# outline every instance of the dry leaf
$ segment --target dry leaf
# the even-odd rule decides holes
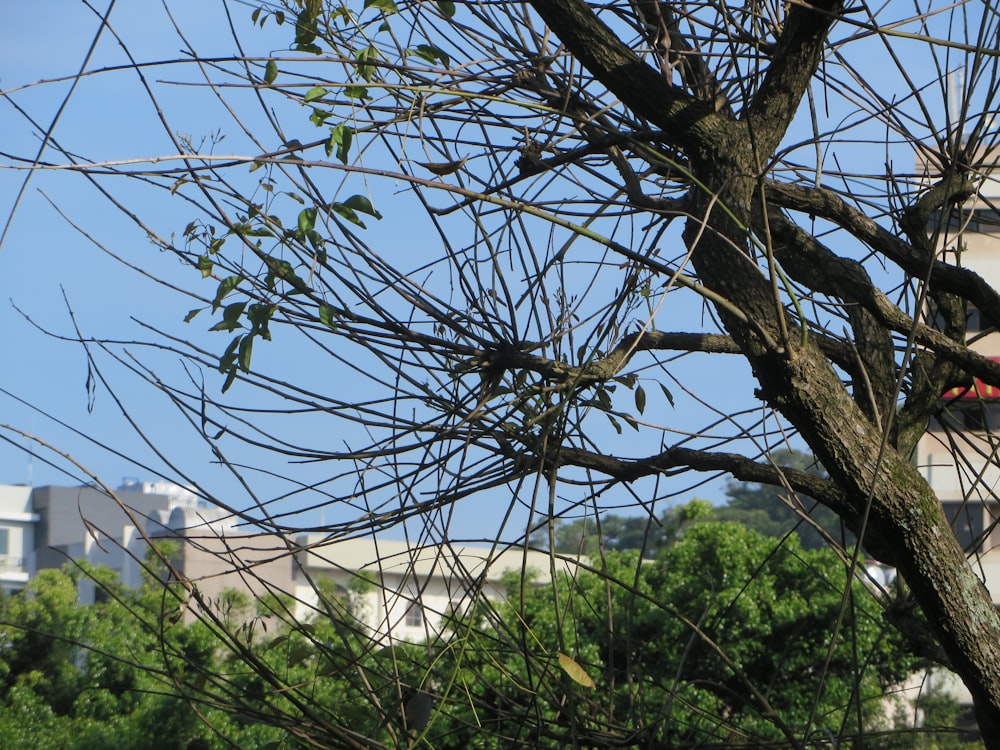
[[[469,157],[464,157],[458,161],[438,163],[425,163],[417,162],[418,165],[438,176],[445,176],[457,172],[464,164]]]
[[[573,681],[587,688],[596,688],[596,683],[578,663],[566,654],[559,652],[558,657],[559,665]]]

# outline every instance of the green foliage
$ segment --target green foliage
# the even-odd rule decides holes
[[[851,544],[854,538],[849,532],[845,532],[839,518],[833,511],[804,496],[792,497],[783,487],[740,482],[730,482],[726,491],[728,503],[716,511],[718,520],[737,521],[767,536],[780,537],[790,533],[797,534],[805,549],[820,549],[829,544],[816,526],[840,544]],[[797,451],[776,452],[772,458],[776,464],[818,475],[822,473],[810,455]],[[785,499],[790,499],[791,503],[800,504],[812,523],[805,520]]]
[[[494,641],[472,628],[455,630],[468,644],[456,666],[465,685],[480,682],[467,701],[475,710],[461,719],[467,726],[483,725],[494,735],[522,737],[528,722],[536,729],[560,714],[572,726],[598,729],[611,719],[635,728],[648,744],[682,747],[733,741],[750,745],[784,741],[783,728],[793,727],[798,737],[806,727],[824,736],[849,737],[860,719],[868,727],[883,715],[882,695],[915,667],[896,637],[885,629],[879,606],[859,582],[845,590],[846,569],[833,552],[803,550],[794,536],[780,544],[739,524],[693,521],[676,542],[662,549],[655,561],[641,561],[635,553],[607,553],[602,570],[558,578],[556,588],[524,585],[491,624],[497,634]],[[565,740],[556,733],[531,739],[537,747],[556,747]],[[592,696],[585,695],[590,679],[597,685]],[[452,726],[440,732],[462,734]]]
[[[666,543],[669,530],[647,517],[635,516],[626,517],[608,513],[598,522],[589,517],[568,522],[555,524],[551,530],[552,537],[550,541],[548,528],[541,529],[532,536],[531,541],[536,546],[568,554],[598,555],[602,547],[607,550],[645,550],[650,555]]]
[[[983,742],[975,737],[975,732],[968,731],[974,724],[971,708],[960,706],[952,693],[939,679],[943,673],[939,670],[928,670],[916,701],[899,705],[892,719],[892,726],[879,736],[873,736],[867,746],[873,750],[976,750],[984,747]]]
[[[125,750],[221,750],[235,745],[253,748],[288,737],[278,717],[296,715],[287,700],[267,694],[248,661],[236,657],[225,633],[198,621],[187,626],[179,621],[175,597],[152,575],[142,591],[130,591],[117,584],[113,572],[97,568],[87,570],[102,593],[95,604],[82,606],[76,603],[80,569],[71,568],[41,571],[18,596],[0,598],[0,749],[30,747],[39,750],[94,750],[113,747]],[[291,684],[317,679],[315,665],[318,651],[299,629],[287,638],[310,658],[292,660],[284,650],[271,652],[271,667]],[[240,632],[236,623],[249,602],[243,594],[228,598],[231,632]],[[329,675],[311,691],[319,700],[329,700],[343,685]],[[262,640],[253,650],[265,655],[266,643]]]

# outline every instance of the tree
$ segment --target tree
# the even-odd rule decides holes
[[[483,683],[469,704],[480,707],[479,722],[497,722],[496,734],[504,737],[531,731],[534,725],[496,710],[510,694],[533,685],[534,710],[546,715],[570,714],[570,726],[606,726],[611,716],[634,731],[639,744],[649,747],[698,747],[734,744],[750,746],[778,745],[796,734],[794,727],[811,727],[812,741],[824,742],[830,735],[847,739],[870,727],[857,727],[859,716],[876,721],[886,688],[900,682],[915,665],[861,583],[854,581],[848,617],[839,617],[845,593],[843,569],[832,550],[802,550],[794,538],[776,550],[772,540],[735,522],[702,521],[692,524],[683,537],[636,570],[636,552],[609,552],[600,570],[583,571],[559,581],[561,607],[553,608],[551,595],[543,586],[530,589],[519,603],[512,602],[493,625],[500,637],[515,638],[522,623],[532,635],[529,653],[511,647],[501,669],[512,677]],[[594,692],[575,701],[566,694],[571,678],[560,678],[554,655],[562,648]],[[557,747],[568,742],[565,733],[532,737],[537,747]],[[459,674],[483,663],[471,654],[455,667]],[[475,649],[486,661],[496,657],[497,648]],[[455,732],[455,747],[462,747],[469,730]],[[459,713],[451,718],[470,727],[473,717]],[[860,651],[871,658],[863,669],[855,662]],[[697,624],[688,620],[685,613],[698,612]]]
[[[338,675],[347,660],[358,670],[366,664],[349,656],[365,652],[368,636],[348,628],[343,620],[328,617],[315,623],[281,620],[277,601],[253,601],[236,591],[226,598],[227,615],[238,619],[239,626],[227,630],[205,619],[184,624],[177,616],[177,603],[152,576],[140,591],[123,588],[112,570],[95,567],[85,571],[69,563],[64,569],[43,571],[19,594],[0,600],[0,748],[30,746],[45,750],[87,750],[116,747],[132,750],[220,750],[231,747],[274,747],[300,736],[295,723],[309,720],[293,701],[270,689],[263,678],[269,673],[309,694],[315,711],[336,713],[346,723],[367,729],[372,739],[386,734],[377,716],[366,710],[365,692],[348,671],[342,680]],[[85,572],[104,593],[100,601],[85,606],[76,603],[77,585]],[[317,639],[340,647],[318,650]],[[251,668],[257,661],[268,668]]]
[[[1000,326],[1000,295],[960,258],[962,210],[982,189],[994,158],[998,15],[991,1],[920,7],[814,0],[786,3],[644,2],[597,5],[574,0],[480,3],[372,1],[347,5],[301,0],[284,6],[261,4],[252,21],[283,24],[292,51],[230,57],[187,50],[232,125],[234,158],[212,156],[217,138],[201,146],[156,105],[173,150],[169,160],[133,165],[88,159],[48,137],[58,165],[22,155],[18,163],[76,171],[123,210],[160,249],[184,261],[193,275],[189,332],[148,340],[159,351],[184,357],[187,369],[176,379],[116,343],[79,333],[94,381],[117,387],[105,373],[118,362],[162,391],[187,419],[208,454],[252,488],[261,450],[308,465],[266,474],[273,499],[301,495],[350,516],[324,529],[344,535],[421,523],[421,535],[444,539],[454,511],[503,504],[524,533],[572,509],[627,504],[648,508],[680,492],[677,476],[716,471],[811,496],[836,514],[872,556],[897,568],[906,587],[892,608],[897,623],[928,653],[957,671],[972,694],[988,748],[1000,747],[1000,615],[949,528],[940,501],[909,458],[929,422],[947,408],[941,394],[974,381],[1000,387],[1000,364],[979,353],[965,335],[970,310]],[[688,361],[718,372],[722,362],[743,362],[754,383],[733,407],[714,411],[702,376],[677,384]],[[113,192],[116,177],[189,205],[192,219],[178,236],[128,206],[129,194]],[[822,477],[767,458],[793,432],[816,457]],[[636,742],[625,726],[576,726],[579,744]],[[243,516],[285,532],[295,525],[261,498]],[[674,432],[669,406],[704,407],[704,427]],[[227,343],[208,342],[193,328],[208,316]],[[351,371],[351,392],[330,385],[333,362]],[[840,160],[876,137],[878,159]],[[383,215],[407,233],[389,237],[373,226]],[[902,143],[902,169],[882,152]],[[845,569],[857,573],[857,550],[847,549]],[[221,391],[200,379],[218,368]],[[205,481],[201,494],[224,503]]]
[[[626,550],[645,550],[652,554],[667,541],[669,531],[666,518],[658,523],[641,516],[625,517],[610,513],[598,521],[588,517],[551,526],[552,539],[548,539],[550,529],[543,529],[536,533],[531,540],[534,545],[548,549],[551,541],[551,549],[564,554],[581,554],[591,556],[599,555],[601,549],[621,551]]]
[[[769,536],[782,536],[792,532],[796,533],[806,549],[817,549],[827,546],[829,538],[842,546],[855,543],[853,537],[845,541],[842,525],[838,516],[828,508],[807,497],[802,497],[779,486],[764,484],[729,482],[726,489],[727,505],[718,509],[716,516],[721,520],[737,521]],[[815,463],[810,456],[795,450],[776,454],[774,460],[784,466],[811,473],[817,473]]]

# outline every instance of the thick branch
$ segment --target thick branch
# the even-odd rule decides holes
[[[632,482],[643,477],[683,470],[726,473],[737,480],[790,488],[821,503],[839,515],[852,532],[859,534],[864,520],[849,499],[833,481],[802,470],[766,463],[758,463],[738,454],[673,447],[661,453],[644,458],[625,459],[581,449],[561,447],[553,450],[547,459],[548,467],[572,466],[599,472],[622,482]],[[863,541],[870,554],[888,564],[895,564],[892,549],[886,545],[874,534],[866,533]]]
[[[773,61],[759,89],[749,105],[745,117],[763,158],[767,158],[778,145],[794,115],[822,56],[827,35],[843,6],[842,0],[807,0],[791,4]]]
[[[936,260],[902,240],[844,201],[839,194],[824,188],[813,188],[772,182],[765,185],[768,201],[786,208],[807,213],[828,219],[895,263],[903,270],[915,278],[926,278],[930,267],[929,281],[932,287],[944,292],[957,294],[972,302],[991,323],[1000,327],[1000,294],[980,276],[973,271]]]
[[[673,145],[686,149],[702,140],[694,131],[706,125],[705,120],[718,118],[714,103],[698,100],[670,84],[661,73],[642,60],[605,25],[582,0],[530,0],[532,6],[550,28],[585,67],[633,112],[666,131]]]
[[[681,31],[680,23],[672,3],[658,0],[641,0],[635,6],[649,30],[649,41],[664,58],[665,65],[669,68],[676,68],[682,81],[697,98],[712,102],[717,109],[723,109],[728,117],[734,116],[729,104],[724,98],[717,80],[704,58]]]
[[[788,219],[777,214],[771,214],[771,235],[781,241],[775,248],[776,257],[795,279],[814,290],[847,302],[859,304],[872,314],[879,324],[904,336],[913,335],[915,342],[939,354],[946,360],[987,383],[1000,386],[1000,365],[932,327],[918,323],[892,303],[871,281],[864,269],[854,261],[838,256]],[[973,272],[942,263],[949,279],[969,276],[963,282],[981,284],[993,297],[998,299],[995,291]]]
[[[516,349],[500,349],[482,353],[477,358],[483,368],[497,370],[525,370],[537,373],[550,381],[567,383],[576,386],[583,386],[609,380],[621,372],[636,352],[654,350],[669,350],[693,352],[739,354],[740,350],[729,337],[715,334],[673,333],[648,331],[627,335],[606,355],[582,366],[577,366],[541,357]]]

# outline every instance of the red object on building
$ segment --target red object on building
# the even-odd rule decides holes
[[[944,393],[944,397],[949,400],[960,399],[964,400],[971,399],[995,400],[1000,399],[1000,387],[987,384],[982,381],[978,378],[975,378],[974,383],[971,387],[958,387],[950,389]],[[991,361],[1000,362],[1000,357],[988,357]]]

